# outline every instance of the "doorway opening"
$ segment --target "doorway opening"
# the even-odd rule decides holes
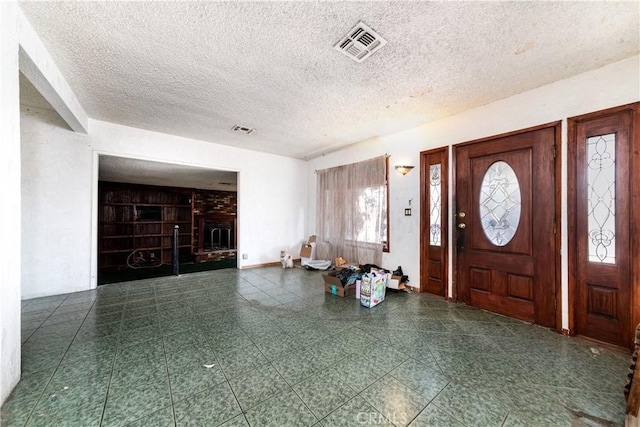
[[[97,237],[97,285],[170,275],[174,274],[173,263],[177,260],[180,274],[223,268],[235,268],[237,264],[237,173],[106,155],[99,155],[98,160]]]

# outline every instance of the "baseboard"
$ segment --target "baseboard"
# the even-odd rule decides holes
[[[631,353],[631,349],[624,347],[619,346],[587,337],[580,335],[576,335],[575,338],[587,343],[593,345],[606,348],[612,350],[625,353]]]
[[[265,267],[280,266],[281,266],[281,262],[277,261],[278,262],[274,262],[258,264],[248,265],[242,266],[242,269],[248,269]]]
[[[280,266],[282,265],[280,261],[276,261],[276,262],[263,263],[259,264],[248,265],[242,266],[242,269],[248,269],[266,267]],[[294,268],[299,268],[301,267],[300,263],[301,259],[299,258],[294,258],[293,260],[294,264]]]

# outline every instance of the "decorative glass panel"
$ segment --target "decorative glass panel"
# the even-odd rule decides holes
[[[430,167],[430,184],[429,188],[430,206],[430,245],[437,246],[441,245],[441,164],[432,164]]]
[[[593,262],[615,264],[615,137],[615,133],[587,138],[587,199],[589,240],[588,261]]]
[[[479,202],[481,224],[486,237],[497,246],[505,246],[515,236],[521,215],[521,196],[519,183],[514,170],[505,161],[499,161],[492,164],[485,173],[481,184]]]

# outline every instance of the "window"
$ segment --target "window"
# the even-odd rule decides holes
[[[342,256],[350,262],[380,264],[382,251],[388,251],[388,186],[387,182],[388,162],[386,156],[361,162],[318,171],[318,200],[317,233],[320,240],[330,244],[332,256]]]
[[[441,202],[442,184],[442,165],[438,163],[429,165],[429,171],[430,179],[429,184],[430,230],[429,235],[430,245],[435,246],[441,246],[442,227],[441,220],[442,200]]]
[[[385,185],[360,188],[357,193],[357,214],[354,221],[355,227],[348,236],[348,239],[366,243],[382,243],[384,251],[388,252],[388,204],[387,189],[388,185],[385,181]]]
[[[606,264],[616,264],[616,208],[615,204],[616,194],[616,133],[594,136],[587,139],[586,143],[587,169],[587,206],[589,243],[588,248],[588,261]]]

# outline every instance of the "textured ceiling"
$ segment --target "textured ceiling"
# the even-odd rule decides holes
[[[91,118],[296,158],[310,158],[374,136],[388,134],[478,106],[635,55],[639,52],[639,2],[628,2],[195,2],[21,2],[22,8]],[[389,42],[360,65],[333,49],[333,45],[361,19]],[[249,136],[230,131],[234,123],[257,129]]]
[[[157,162],[145,160],[102,155],[99,159],[99,180],[117,182],[201,189],[227,191],[237,191],[237,173],[184,165]],[[21,72],[19,77],[20,89],[20,104],[26,107],[33,107],[52,111],[56,114],[53,108]],[[61,117],[59,122],[63,123]]]
[[[142,184],[227,191],[237,191],[237,172],[221,171],[175,164],[163,163],[143,160],[109,156],[99,156],[99,180],[106,181]]]

